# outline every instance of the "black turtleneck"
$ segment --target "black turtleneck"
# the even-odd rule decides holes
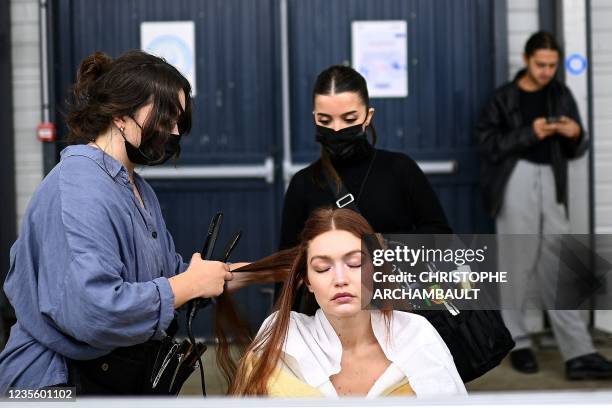
[[[358,157],[345,162],[334,162],[334,167],[341,178],[346,189],[355,196],[356,203],[360,211],[376,231],[382,233],[424,233],[439,234],[452,233],[438,199],[426,177],[416,163],[405,154],[370,148],[361,152]],[[336,200],[329,186],[320,178],[321,161],[317,161],[296,174],[292,179],[285,196],[279,249],[288,248],[297,244],[299,235],[310,213],[315,209],[322,206],[331,206]],[[372,167],[359,198],[358,194],[371,162]]]

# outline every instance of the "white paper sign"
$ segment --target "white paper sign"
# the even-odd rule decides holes
[[[140,31],[141,37],[141,48],[147,52],[164,58],[169,63],[175,67],[187,78],[191,85],[192,91],[192,95],[196,96],[195,53],[195,25],[193,21],[171,21],[169,22],[142,22]]]
[[[408,97],[407,35],[407,22],[403,20],[389,20],[387,21],[352,21],[352,53],[353,67],[364,76],[368,84],[369,97]]]

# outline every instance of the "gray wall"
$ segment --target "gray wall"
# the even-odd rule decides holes
[[[508,49],[509,71],[509,79],[512,79],[520,68],[524,66],[522,56],[524,45],[529,36],[539,28],[538,2],[533,0],[508,0],[508,38],[509,44]]]
[[[592,0],[592,41],[593,59],[592,63],[594,96],[594,127],[593,131],[594,139],[595,179],[595,221],[597,233],[612,233],[612,3],[608,0]]]
[[[594,169],[595,199],[594,205],[595,217],[595,232],[601,234],[612,234],[612,228],[612,3],[608,0],[591,0],[592,28],[592,64],[594,97],[593,108],[594,125],[592,130],[594,142]],[[597,311],[595,317],[595,326],[608,331],[612,331],[612,311]]]
[[[42,165],[43,161],[41,144],[36,137],[36,128],[41,119],[39,36],[39,2],[35,0],[11,0],[11,27],[12,45],[14,125],[15,173],[17,212],[16,223],[19,224],[32,194],[42,179],[43,174]]]

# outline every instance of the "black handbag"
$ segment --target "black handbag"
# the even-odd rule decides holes
[[[463,310],[454,315],[445,310],[423,310],[415,312],[427,318],[443,339],[452,355],[458,371],[463,381],[467,383],[483,375],[500,364],[503,359],[513,348],[515,344],[503,321],[500,312],[495,310]]]
[[[444,310],[419,310],[414,312],[426,318],[438,332],[446,344],[453,357],[455,365],[462,380],[466,383],[483,375],[498,365],[509,352],[514,348],[515,344],[510,333],[506,327],[499,311],[495,310],[460,310],[453,307]],[[338,186],[328,173],[324,171],[325,178],[336,199],[335,203],[338,208],[347,208],[361,214],[353,196],[341,182]]]
[[[76,360],[68,359],[69,379],[68,385],[76,387],[76,396],[109,396],[178,395],[182,386],[197,366],[197,357],[207,349],[203,343],[197,343],[198,352],[195,351],[187,340],[179,342],[173,338],[178,328],[177,321],[173,320],[167,331],[168,335],[159,341],[149,341],[133,346],[117,348],[107,355],[91,360]]]

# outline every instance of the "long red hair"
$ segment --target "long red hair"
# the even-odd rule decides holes
[[[374,234],[373,229],[361,215],[351,210],[345,209],[320,208],[311,213],[301,234],[300,244],[290,249],[279,252],[240,269],[244,271],[275,270],[281,275],[286,275],[286,280],[275,308],[278,312],[273,322],[262,332],[255,339],[247,348],[239,364],[236,374],[230,384],[229,394],[242,396],[267,395],[267,386],[269,379],[279,362],[281,351],[286,338],[290,320],[290,313],[298,290],[307,280],[307,252],[309,244],[315,237],[332,230],[341,230],[349,232],[360,238],[364,236]],[[384,311],[387,321],[390,315],[390,311]]]

